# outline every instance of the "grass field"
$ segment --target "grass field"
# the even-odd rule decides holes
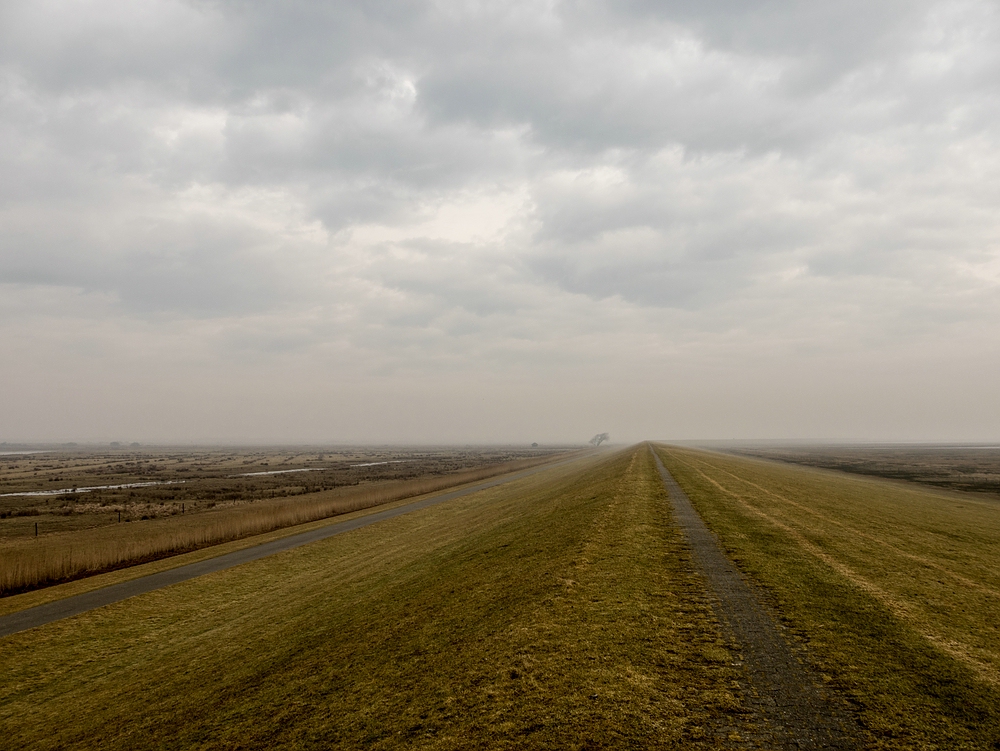
[[[765,588],[777,610],[831,677],[856,700],[873,746],[882,748],[957,749],[1000,748],[1000,505],[996,501],[884,481],[693,450],[659,447],[661,457],[735,561]]]
[[[543,463],[552,457],[535,457],[482,466],[451,473],[377,482],[373,481],[316,492],[236,504],[188,514],[174,514],[128,523],[90,526],[32,537],[0,537],[0,596],[9,594],[227,542],[488,478]]]
[[[169,588],[6,639],[0,652],[0,725],[11,748],[523,748],[686,748],[726,745],[719,731],[731,725],[738,703],[731,691],[734,672],[678,532],[671,522],[648,449],[639,447],[601,460],[589,459],[273,557]]]
[[[864,475],[914,482],[929,485],[937,488],[979,493],[1000,501],[1000,447],[983,445],[946,445],[851,445],[776,447],[744,447],[733,449],[735,453]]]

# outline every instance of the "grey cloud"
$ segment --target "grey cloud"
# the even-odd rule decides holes
[[[242,363],[283,363],[299,357],[355,373],[433,373],[577,368],[611,350],[630,369],[682,349],[707,368],[745,354],[738,342],[763,341],[776,352],[836,351],[945,337],[950,330],[989,330],[997,316],[996,188],[1000,162],[1000,21],[990,2],[664,2],[461,3],[159,2],[7,3],[0,6],[0,284],[44,312],[34,327],[88,307],[106,317],[109,342],[137,322]],[[488,207],[466,210],[472,195]]]
[[[102,233],[81,225],[57,227],[44,235],[36,228],[6,233],[0,249],[0,280],[14,284],[59,286],[109,294],[133,315],[146,316],[166,312],[173,316],[200,317],[241,314],[268,309],[288,299],[293,289],[302,289],[301,282],[295,284],[283,274],[280,259],[255,252],[256,239],[249,227],[240,232],[231,226],[196,220],[169,223],[151,221],[148,217],[122,223],[122,217],[105,217],[109,224]],[[109,240],[120,247],[112,251]]]
[[[37,2],[5,3],[0,14],[0,63],[14,66],[33,83],[52,91],[85,91],[120,87],[131,82],[175,88],[214,60],[215,43],[219,37],[221,18],[200,11],[193,5],[162,0],[140,5],[128,2],[74,3],[41,0]]]
[[[802,0],[771,0],[751,4],[728,0],[701,3],[688,0],[659,6],[649,2],[627,3],[617,7],[631,8],[642,7],[653,13],[668,13],[677,21],[690,23],[709,37],[727,45],[756,50],[778,51],[789,54],[807,54],[812,50],[822,50],[832,55],[858,60],[858,51],[872,51],[884,48],[889,40],[898,39],[901,31],[912,29],[932,3],[895,0],[877,3],[867,3],[862,0],[849,0],[834,4],[818,4]]]
[[[401,257],[388,248],[381,254],[373,254],[370,277],[388,288],[433,301],[438,308],[438,314],[452,310],[462,310],[480,319],[498,314],[516,314],[525,304],[515,289],[524,273],[516,257],[503,252],[502,248],[482,248],[459,243],[433,242],[425,241],[403,244],[408,257]]]
[[[555,14],[568,33],[532,33],[500,24],[496,30],[477,27],[454,37],[479,43],[455,48],[421,77],[421,104],[434,116],[446,119],[470,119],[484,126],[526,122],[546,145],[558,148],[657,148],[679,142],[691,149],[797,149],[805,142],[827,138],[832,130],[870,127],[873,110],[882,112],[882,125],[896,115],[902,103],[888,101],[902,94],[920,97],[920,87],[910,93],[899,90],[899,67],[921,42],[917,37],[930,4],[849,4],[782,3],[659,3],[654,6],[571,4],[558,5]],[[887,73],[891,80],[866,92],[856,90],[857,85]],[[866,106],[864,97],[877,100],[878,107]],[[660,23],[648,24],[653,15]]]

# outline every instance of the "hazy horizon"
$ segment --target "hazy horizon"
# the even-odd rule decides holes
[[[392,445],[579,444],[606,430],[619,445],[645,439],[836,442],[1000,442],[1000,85],[1000,9],[991,2],[731,2],[366,3],[12,2],[0,8],[0,442],[207,445]]]

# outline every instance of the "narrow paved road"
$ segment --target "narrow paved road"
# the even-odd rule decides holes
[[[775,622],[762,605],[753,588],[724,554],[718,542],[654,450],[655,462],[668,493],[676,518],[692,549],[695,562],[708,583],[714,597],[714,609],[742,659],[749,685],[745,689],[743,699],[752,713],[754,728],[740,733],[749,746],[773,749],[852,749],[857,747],[857,727],[844,706],[832,696],[797,658]]]
[[[209,559],[182,566],[30,608],[0,617],[0,638],[76,615],[158,589],[229,568],[373,524],[398,516],[521,479],[585,457],[576,456],[570,459],[549,463],[512,474],[499,476],[472,486],[431,496],[411,503],[325,526]]]

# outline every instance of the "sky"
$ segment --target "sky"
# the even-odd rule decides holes
[[[728,0],[517,2],[180,2],[172,0],[5,0],[0,5],[0,441],[130,441],[170,443],[580,443],[606,430],[617,443],[647,439],[775,439],[830,441],[994,441],[1000,439],[1000,10],[995,2]]]

